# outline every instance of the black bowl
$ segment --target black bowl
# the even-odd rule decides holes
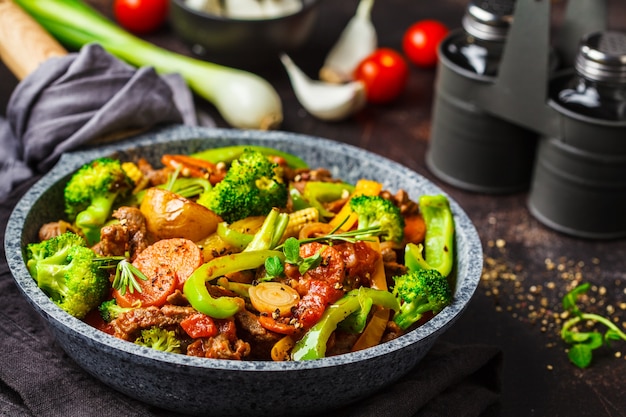
[[[186,5],[184,0],[171,0],[170,5],[170,24],[179,37],[192,46],[192,51],[201,57],[210,61],[243,69],[255,69],[272,62],[278,62],[278,53],[296,50],[308,39],[317,17],[321,0],[302,0],[302,9],[296,13],[270,19],[235,19],[214,15],[193,9]]]

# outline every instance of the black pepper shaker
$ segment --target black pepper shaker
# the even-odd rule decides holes
[[[439,49],[439,62],[433,107],[432,126],[429,147],[426,158],[427,167],[439,178],[457,187],[472,191],[492,193],[506,193],[527,189],[530,182],[538,133],[489,113],[482,108],[479,102],[479,90],[491,85],[496,81],[501,56],[506,44],[507,34],[513,22],[515,0],[470,0],[464,17],[462,29],[453,31],[441,42]]]
[[[575,71],[568,71],[555,77],[550,83],[548,103],[554,111],[559,133],[541,137],[537,151],[537,159],[529,199],[529,207],[534,216],[552,228],[571,235],[588,238],[614,238],[626,236],[626,139],[626,34],[607,31],[600,31],[583,36],[575,63]]]
[[[563,108],[579,114],[593,118],[614,121],[626,121],[626,34],[608,31],[591,33],[583,38],[575,63],[575,74],[570,77],[559,77],[552,83],[550,92],[551,98]]]
[[[454,63],[460,67],[480,75],[495,76],[502,56],[509,27],[513,19],[514,1],[489,1],[483,0],[470,2],[467,7],[466,12],[462,20],[463,31],[459,32],[445,43],[445,55]]]

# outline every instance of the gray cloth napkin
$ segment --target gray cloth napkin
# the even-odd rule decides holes
[[[181,77],[174,74],[161,77],[151,67],[133,68],[108,53],[98,44],[89,44],[76,53],[61,57],[49,59],[18,84],[8,103],[6,120],[0,119],[0,161],[0,199],[5,198],[14,185],[37,173],[44,173],[52,167],[62,153],[99,141],[110,140],[160,124],[176,123],[197,124],[192,94]]]

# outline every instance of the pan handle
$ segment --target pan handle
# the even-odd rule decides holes
[[[67,55],[67,50],[47,32],[28,14],[11,0],[0,0],[0,57],[9,69],[20,81],[32,72],[42,63],[51,57]]]

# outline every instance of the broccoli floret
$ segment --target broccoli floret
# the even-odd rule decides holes
[[[288,189],[282,178],[279,165],[270,161],[266,155],[254,150],[246,150],[238,160],[233,161],[223,180],[218,183],[210,190],[202,194],[197,202],[212,210],[229,223],[251,216],[267,215],[273,207],[282,208],[286,206],[288,197]]]
[[[400,276],[394,277],[395,284],[393,290],[393,294],[400,300],[400,310],[395,313],[394,320],[400,328],[406,329],[421,319],[425,313],[431,312],[435,315],[452,302],[452,293],[448,281],[440,272],[435,269],[419,269],[421,270],[412,271]]]
[[[122,307],[118,305],[116,299],[111,299],[101,303],[98,309],[101,316],[104,321],[108,323],[117,318],[121,314],[130,311],[134,309],[133,307]]]
[[[352,210],[358,217],[358,228],[363,229],[377,226],[382,229],[379,235],[382,240],[401,243],[404,237],[404,230],[405,222],[399,208],[391,201],[380,196],[359,195],[352,198],[349,203]]]
[[[73,316],[81,319],[90,311],[98,306],[107,293],[109,286],[108,274],[104,270],[100,269],[95,261],[96,255],[87,245],[82,237],[71,232],[66,233],[38,243],[32,243],[27,246],[27,267],[40,288],[60,307]]]
[[[176,332],[157,327],[150,327],[152,328],[145,329],[141,331],[141,336],[135,340],[135,344],[166,352],[181,353],[181,341],[176,336]]]
[[[84,234],[88,244],[92,245],[100,239],[100,230],[112,213],[114,204],[120,199],[130,194],[134,185],[133,182],[123,169],[121,161],[110,158],[99,158],[83,166],[75,173],[67,184],[64,191],[65,211],[69,220],[74,222]]]

